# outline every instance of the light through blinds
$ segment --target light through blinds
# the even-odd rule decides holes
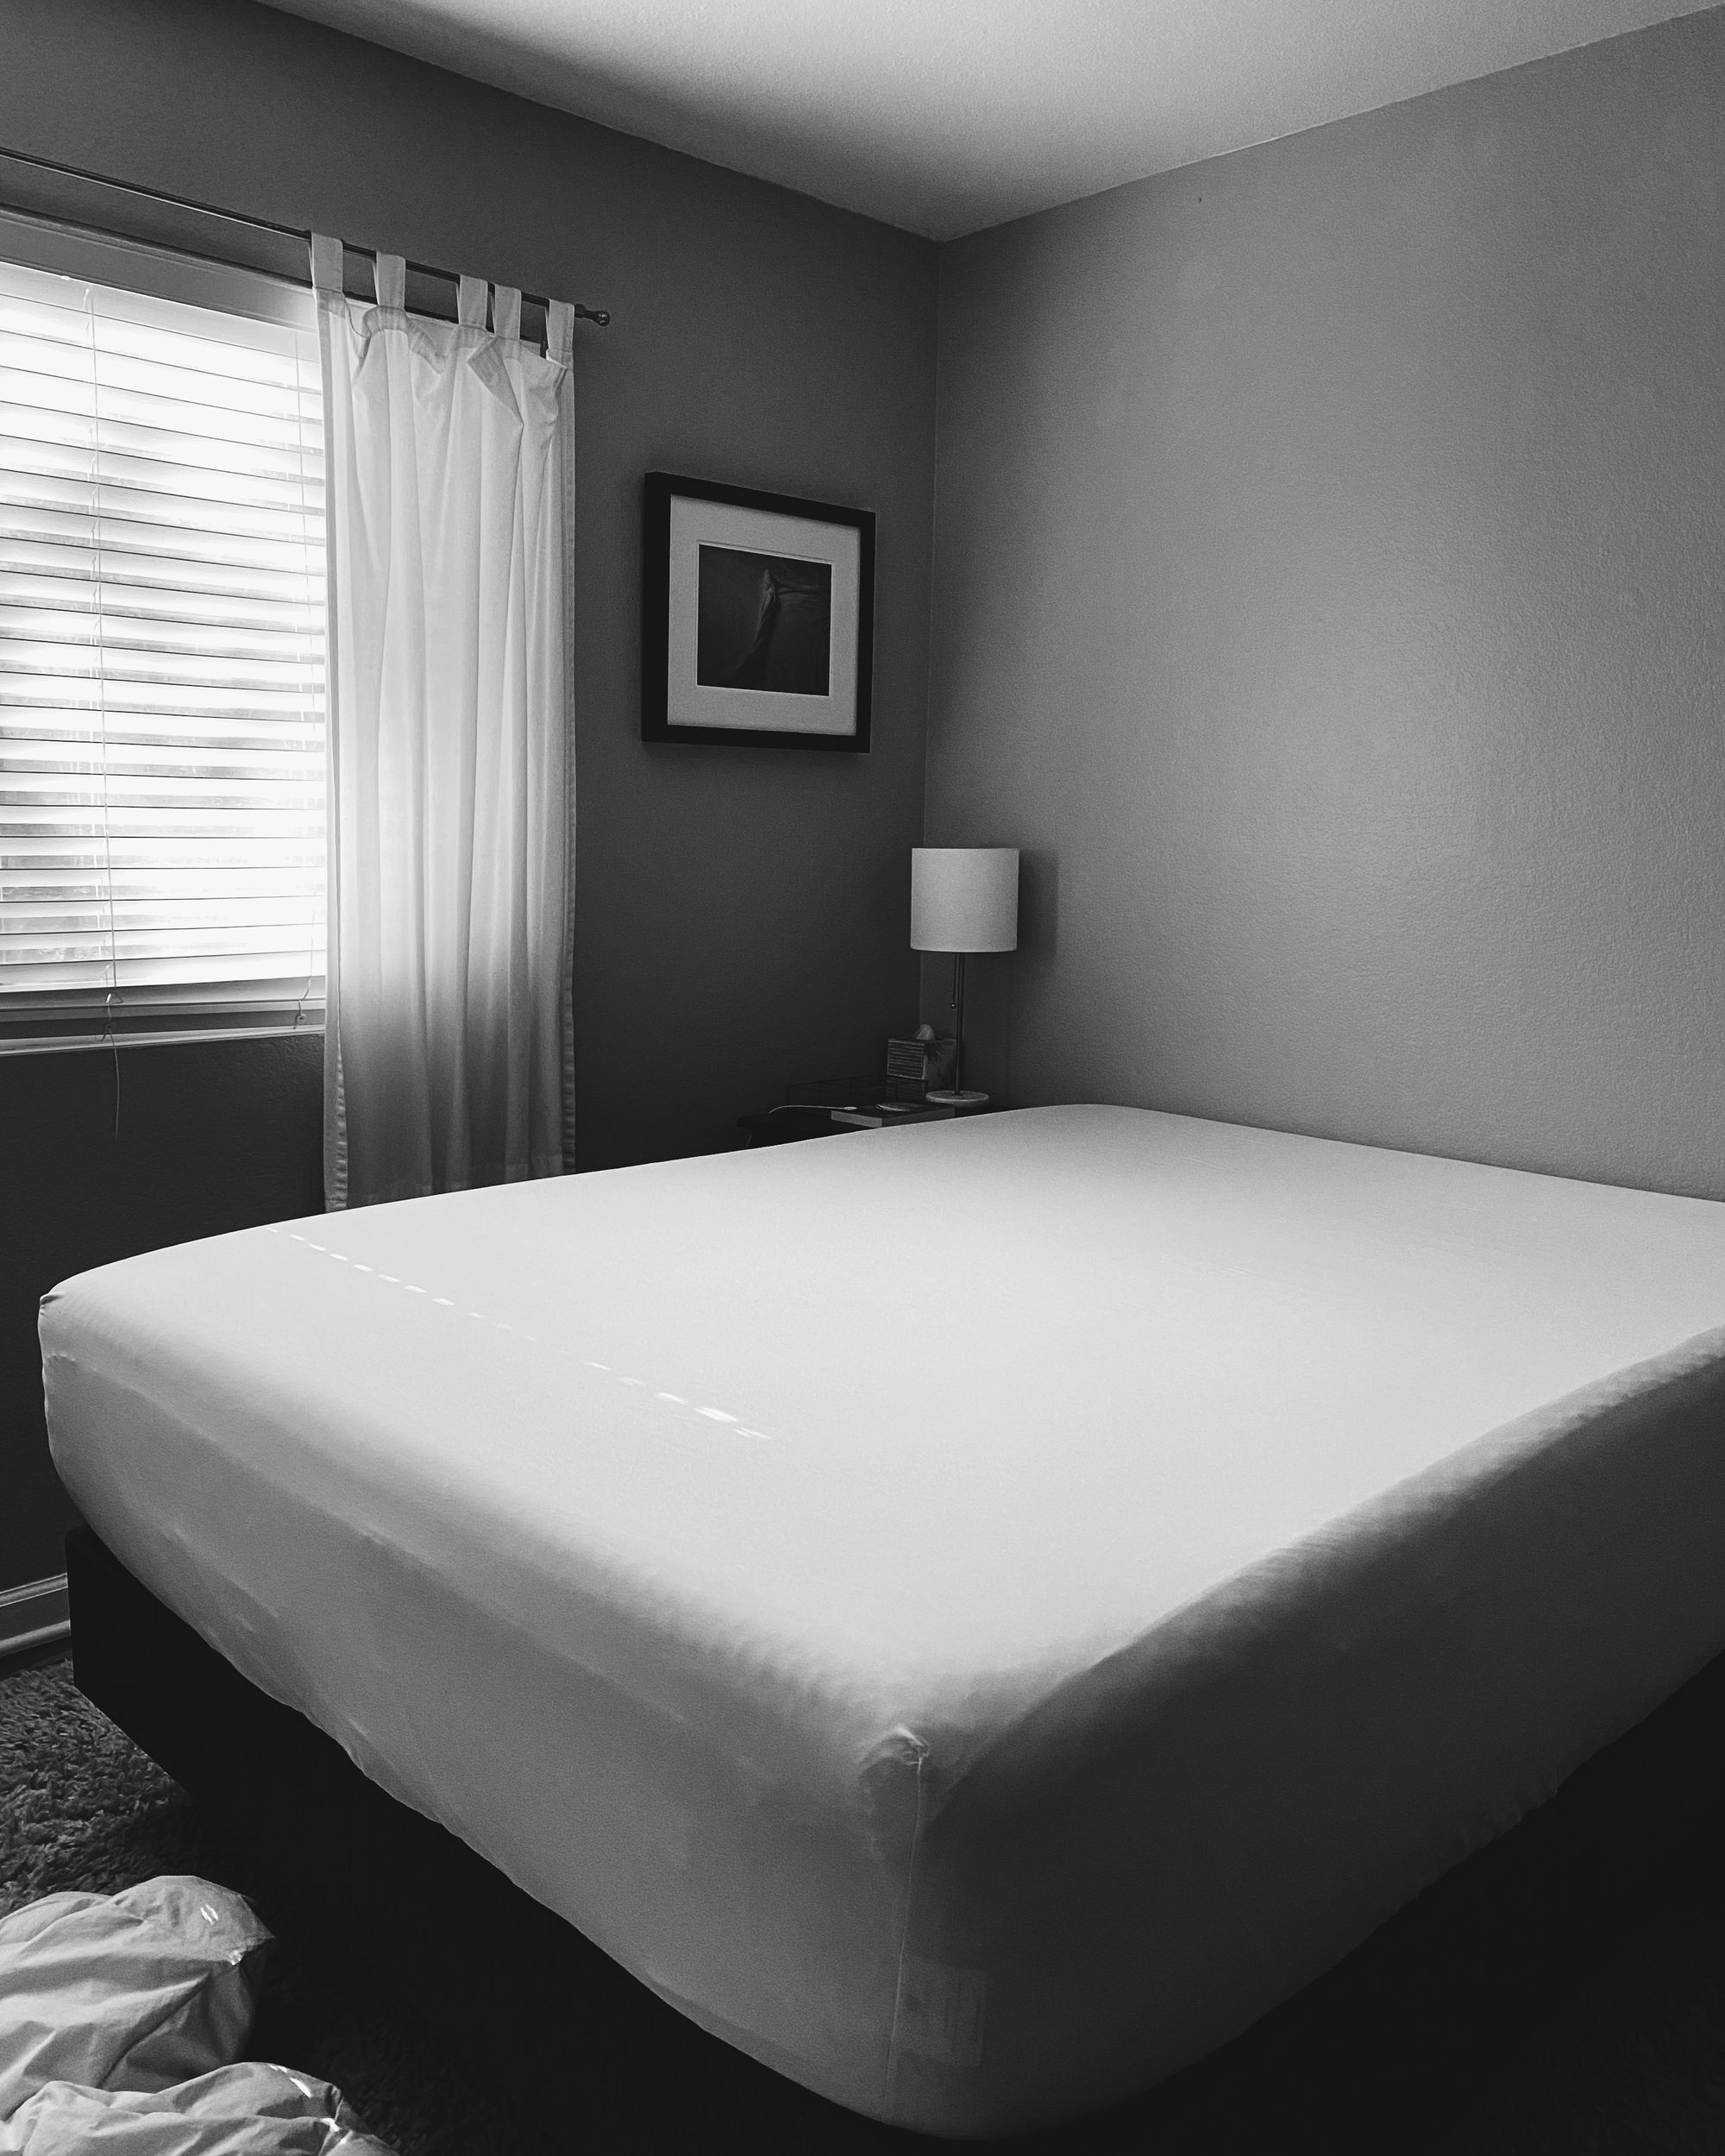
[[[0,261],[0,1042],[278,1024],[321,1017],[324,963],[325,637],[321,383],[315,327],[223,312]]]

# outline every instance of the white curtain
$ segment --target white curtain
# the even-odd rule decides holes
[[[571,940],[574,757],[570,735],[571,309],[553,304],[545,355],[518,341],[520,293],[499,286],[488,332],[484,282],[463,277],[456,324],[408,314],[402,258],[378,257],[375,306],[343,298],[339,242],[312,242],[324,383],[329,551],[330,819],[325,1111],[325,1194],[337,1207],[561,1172],[572,1157]]]

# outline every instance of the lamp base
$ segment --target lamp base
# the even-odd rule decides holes
[[[929,1091],[925,1097],[928,1105],[938,1107],[950,1107],[958,1109],[975,1108],[987,1103],[990,1097],[986,1092],[967,1090]]]

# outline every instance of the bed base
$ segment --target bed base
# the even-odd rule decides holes
[[[87,1528],[66,1541],[75,1681],[306,1914],[350,1940],[378,1974],[483,2075],[531,2109],[546,2148],[800,2156],[899,2156],[932,2143],[832,2105],[699,2029],[448,1832],[386,1795],[303,1717],[260,1692],[134,1578]],[[1177,2156],[1282,2145],[1290,2119],[1325,2117],[1332,2147],[1378,2148],[1414,2090],[1456,2092],[1548,2022],[1584,2009],[1590,1985],[1635,1952],[1663,1909],[1707,1905],[1725,1921],[1725,1846],[1716,1826],[1725,1802],[1725,1656],[1720,1656],[1630,1734],[1590,1760],[1544,1806],[1436,1883],[1337,1966],[1209,2059],[1105,2115],[1047,2134],[994,2146],[1059,2156]]]

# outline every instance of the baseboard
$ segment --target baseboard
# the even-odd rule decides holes
[[[67,1577],[61,1574],[0,1591],[0,1658],[47,1645],[70,1636]]]

